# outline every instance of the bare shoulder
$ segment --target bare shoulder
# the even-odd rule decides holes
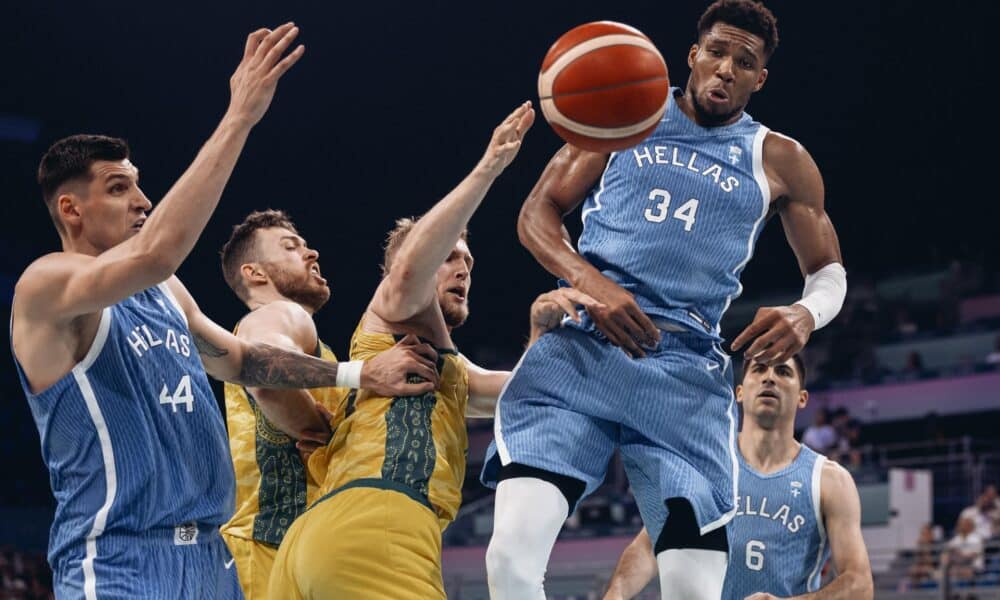
[[[242,338],[250,338],[265,341],[280,336],[290,339],[304,352],[312,352],[318,341],[318,335],[313,317],[301,305],[290,301],[280,300],[271,302],[257,308],[249,313],[241,320],[238,336]]]
[[[835,461],[827,459],[822,466],[821,477],[821,483],[822,497],[824,504],[832,502],[838,504],[852,497],[856,500],[858,496],[857,488],[853,476],[841,465]]]
[[[72,274],[74,269],[78,268],[94,258],[80,254],[64,252],[55,252],[43,256],[32,262],[21,275],[15,285],[15,296],[22,301],[18,303],[23,307],[25,315],[33,315],[39,310],[43,311],[48,304],[45,300],[52,297],[55,290],[59,290]]]
[[[822,205],[824,192],[822,178],[818,167],[807,149],[797,140],[787,135],[771,131],[766,135],[763,145],[763,160],[765,170],[772,188],[772,200],[782,198],[809,203],[818,203]]]

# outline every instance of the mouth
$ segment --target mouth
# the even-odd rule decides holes
[[[133,224],[131,228],[137,231],[141,230],[142,227],[146,220],[147,220],[146,217],[142,217],[134,223]]]
[[[466,289],[459,287],[453,287],[446,290],[447,293],[451,294],[457,298],[461,302],[466,302]]]
[[[729,97],[728,93],[724,90],[720,88],[716,88],[709,90],[707,95],[709,100],[715,103],[725,103],[729,101]]]
[[[757,397],[759,400],[766,404],[775,404],[779,403],[779,397],[775,392],[766,390],[759,393]]]
[[[326,279],[322,277],[318,263],[313,263],[309,269],[309,273],[322,283],[324,284],[326,283]]]

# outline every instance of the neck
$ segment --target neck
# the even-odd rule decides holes
[[[69,253],[77,253],[95,257],[100,255],[103,251],[95,247],[89,243],[82,237],[59,236],[61,237],[63,251]]]
[[[780,424],[771,430],[760,427],[749,418],[745,422],[738,438],[739,447],[744,459],[754,470],[766,474],[783,469],[794,461],[800,449],[800,444],[795,441],[793,434],[794,423]]]
[[[251,311],[271,303],[278,301],[292,302],[297,304],[311,316],[314,315],[314,310],[308,306],[294,301],[284,296],[272,288],[256,290],[247,301],[246,304]]]

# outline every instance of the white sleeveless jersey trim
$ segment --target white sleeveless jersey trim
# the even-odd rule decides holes
[[[86,553],[82,565],[84,576],[84,592],[86,600],[96,600],[96,577],[94,569],[94,561],[97,555],[97,539],[104,531],[108,516],[117,492],[117,477],[114,454],[109,431],[88,376],[87,371],[97,359],[105,344],[109,333],[112,316],[112,309],[108,307],[103,310],[98,332],[90,349],[84,359],[72,369],[72,373],[85,401],[88,412],[93,422],[99,440],[104,467],[106,490],[104,503],[95,515],[93,525],[86,539]]]
[[[740,467],[736,446],[736,425],[733,416],[733,408],[735,401],[735,393],[730,389],[730,403],[727,409],[727,417],[729,421],[729,433],[728,437],[729,451],[733,469],[733,508],[718,519],[701,527],[700,534],[704,535],[730,522],[735,516],[738,510],[739,498],[738,484]],[[725,372],[730,366],[730,357],[716,347],[712,349],[724,360],[721,371]]]
[[[822,567],[824,552],[827,538],[821,507],[821,483],[823,466],[827,459],[821,455],[816,458],[813,468],[811,483],[811,494],[817,529],[819,534],[820,540],[817,553],[816,563],[807,581],[807,591],[811,592],[817,590],[818,586],[814,586],[814,582]]]
[[[747,242],[747,253],[744,259],[732,270],[733,274],[740,272],[746,265],[752,257],[757,232],[767,214],[770,203],[770,192],[763,164],[763,143],[769,130],[766,126],[760,125],[753,142],[753,170],[754,178],[760,189],[762,198],[762,205],[760,215],[754,224]],[[714,333],[718,336],[721,332],[721,320],[728,309],[733,299],[741,295],[743,288],[742,283],[737,276],[738,286],[735,294],[728,296],[721,312],[719,322],[715,324]]]
[[[609,155],[608,160],[600,178],[598,189],[594,195],[594,200],[595,206],[582,211],[581,216],[581,220],[584,230],[586,226],[586,218],[589,213],[601,210],[602,206],[600,202],[600,197],[605,188],[605,178],[607,173],[611,166],[614,159],[618,152],[614,152]],[[580,237],[584,237],[582,231]]]
[[[181,319],[187,328],[189,326],[186,315],[176,298],[170,289],[166,281],[160,283],[156,286],[169,300]]]

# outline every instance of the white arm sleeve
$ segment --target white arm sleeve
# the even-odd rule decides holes
[[[835,318],[843,306],[847,289],[846,272],[842,264],[834,262],[829,264],[806,276],[802,299],[794,303],[804,306],[813,316],[816,330],[822,328]]]

